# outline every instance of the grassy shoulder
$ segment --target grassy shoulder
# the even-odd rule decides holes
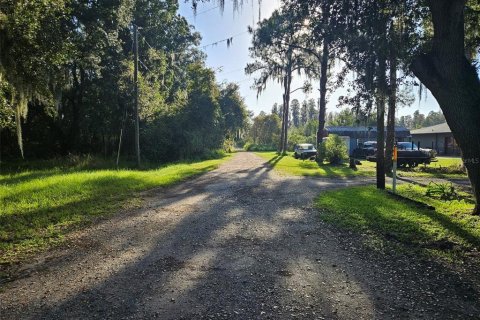
[[[354,187],[324,192],[315,199],[315,205],[321,212],[320,216],[322,220],[347,229],[369,235],[371,245],[378,248],[389,245],[393,248],[411,250],[417,250],[428,255],[439,256],[449,259],[463,256],[468,253],[480,249],[480,217],[469,215],[474,206],[473,200],[466,194],[460,194],[459,200],[445,201],[436,198],[426,197],[426,187],[405,184],[398,186],[398,192],[401,196],[412,200],[403,199],[371,186],[363,187]]]
[[[453,179],[463,179],[467,178],[466,173],[461,169],[462,163],[462,159],[458,157],[437,157],[437,161],[433,162],[428,165],[421,165],[415,168],[399,169],[397,172],[398,176],[405,177],[440,178]]]
[[[0,203],[2,209],[0,213],[0,264],[16,261],[26,254],[40,250],[62,240],[67,232],[79,226],[89,222],[96,217],[111,214],[128,205],[139,201],[139,197],[136,192],[158,187],[170,185],[190,177],[215,169],[222,162],[226,160],[228,156],[220,159],[168,165],[160,168],[147,170],[86,170],[82,168],[33,170],[17,173],[0,175]]]
[[[333,178],[339,178],[359,176],[373,176],[375,173],[375,163],[366,161],[362,161],[362,165],[357,165],[357,170],[354,170],[348,167],[348,164],[333,166],[326,163],[319,166],[315,161],[295,159],[291,153],[284,155],[279,155],[275,152],[256,152],[254,153],[267,160],[269,164],[280,172],[287,174],[302,176],[313,176]]]

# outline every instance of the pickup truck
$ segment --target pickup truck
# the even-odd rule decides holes
[[[398,154],[397,163],[398,168],[416,167],[420,164],[430,164],[432,161],[432,151],[429,149],[422,149],[410,142],[399,142],[397,145],[397,156]],[[376,162],[376,151],[375,154],[367,156],[366,159],[369,161]]]

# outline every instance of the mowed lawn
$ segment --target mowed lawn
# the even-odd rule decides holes
[[[295,159],[291,153],[287,155],[279,155],[275,152],[257,152],[254,153],[267,160],[269,164],[280,172],[287,174],[302,176],[312,176],[336,178],[341,178],[357,176],[375,176],[375,168],[376,164],[373,162],[361,161],[362,165],[357,165],[357,170],[349,169],[348,164],[333,166],[326,163],[319,166],[315,161]]]
[[[461,193],[459,199],[447,201],[425,196],[426,187],[403,184],[398,187],[399,195],[417,202],[406,200],[377,189],[373,186],[347,188],[324,192],[318,196],[315,202],[316,206],[320,211],[320,218],[337,226],[368,235],[374,247],[380,249],[388,245],[392,245],[398,248],[401,244],[407,251],[418,250],[428,254],[439,255],[451,259],[471,253],[477,252],[480,248],[480,217],[470,215],[475,203],[469,195]]]
[[[287,174],[302,176],[312,176],[336,178],[342,178],[358,176],[366,176],[375,177],[376,163],[365,160],[360,160],[361,164],[357,166],[356,170],[350,169],[348,164],[333,166],[326,163],[320,166],[315,161],[295,159],[291,153],[282,156],[274,152],[256,152],[254,153],[267,160],[269,164],[280,172]],[[397,175],[401,177],[443,178],[451,178],[458,179],[467,178],[466,173],[460,173],[459,167],[461,166],[462,162],[461,158],[438,157],[436,162],[433,162],[425,167],[422,165],[413,169],[409,168],[397,170]]]
[[[138,203],[140,198],[136,192],[163,186],[167,186],[185,179],[214,169],[226,158],[192,163],[175,164],[153,170],[142,171],[134,170],[107,170],[83,171],[72,169],[62,170],[58,169],[29,171],[16,174],[0,175],[0,263],[8,263],[16,260],[26,253],[33,252],[52,244],[61,241],[66,233],[73,228],[89,222],[95,217],[111,214],[116,212],[130,204]]]
[[[397,171],[399,176],[406,177],[422,177],[426,178],[430,177],[435,178],[449,178],[458,179],[467,178],[467,174],[460,169],[463,163],[461,157],[437,157],[435,162],[433,162],[428,165],[419,165],[418,167],[411,169],[400,169]]]

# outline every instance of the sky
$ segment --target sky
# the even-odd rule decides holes
[[[243,0],[243,6],[234,11],[233,1],[225,0],[225,9],[222,13],[216,1],[199,2],[197,9],[197,15],[195,16],[190,3],[180,0],[180,14],[187,18],[188,22],[202,35],[201,48],[207,55],[207,65],[216,71],[218,82],[234,82],[239,85],[241,94],[244,98],[248,109],[253,111],[257,115],[262,111],[269,113],[274,103],[281,103],[283,91],[280,84],[273,82],[268,83],[267,89],[258,96],[256,90],[251,88],[254,82],[255,74],[251,76],[245,74],[244,69],[249,62],[253,62],[248,49],[251,45],[251,35],[247,32],[248,26],[255,26],[258,21],[269,17],[275,9],[280,8],[281,0]],[[422,113],[427,114],[431,111],[440,111],[438,104],[429,91],[426,99],[416,100],[411,107],[400,108],[397,112],[397,117],[411,114],[418,109]],[[343,87],[339,88],[329,95],[327,105],[327,112],[333,111],[338,112],[338,97],[346,94],[347,82]],[[306,94],[300,90],[292,94],[291,99],[297,99],[301,101],[312,98],[319,100],[318,81],[312,82],[313,89],[311,93]],[[293,89],[301,87],[306,80],[295,75],[292,86]],[[226,41],[213,45],[209,45],[231,37],[233,37],[233,43],[228,47]]]

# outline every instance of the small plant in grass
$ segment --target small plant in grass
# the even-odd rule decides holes
[[[329,163],[334,165],[339,164],[348,159],[347,148],[343,140],[337,135],[329,135],[325,142],[321,144],[325,148],[324,152],[325,158]],[[323,154],[323,149],[322,152]]]
[[[430,182],[427,187],[426,193],[424,193],[428,196],[433,198],[436,197],[440,199],[445,201],[454,200],[458,199],[458,195],[452,183],[440,183]]]

